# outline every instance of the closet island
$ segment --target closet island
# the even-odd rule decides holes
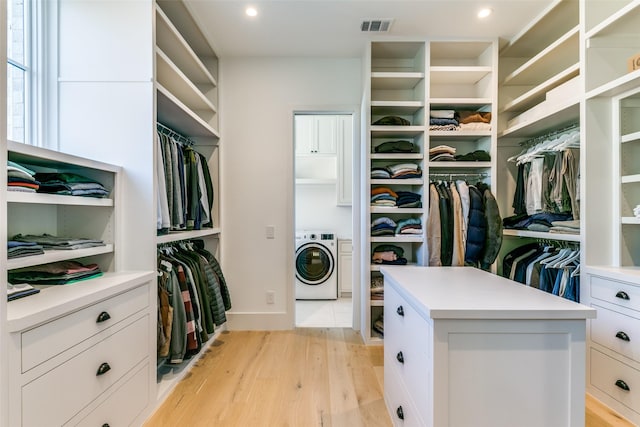
[[[584,426],[584,403],[586,348],[586,319],[595,318],[596,311],[591,308],[474,268],[464,267],[405,267],[381,267],[385,282],[385,326],[384,371],[385,402],[395,425],[414,426],[512,426],[516,419],[519,426]]]

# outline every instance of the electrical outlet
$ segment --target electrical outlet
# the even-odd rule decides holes
[[[270,290],[272,291],[267,291],[266,296],[266,300],[267,304],[275,304],[275,291],[274,291]]]

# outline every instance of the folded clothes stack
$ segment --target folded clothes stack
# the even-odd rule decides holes
[[[40,245],[40,246],[46,250],[68,250],[83,249],[92,247],[105,246],[105,244],[102,240],[85,238],[65,237],[55,236],[47,234],[37,235],[26,235],[18,234],[12,238],[13,241]]]
[[[81,175],[67,172],[68,173],[36,173],[34,178],[40,182],[40,186],[37,192],[44,193],[102,198],[107,197],[109,193],[101,183]]]
[[[413,235],[422,234],[422,221],[418,218],[404,218],[406,219],[399,220],[395,229],[395,235],[406,235],[410,234]]]
[[[375,332],[379,333],[381,337],[384,336],[384,324],[383,313],[381,313],[375,320],[373,323],[372,328]]]
[[[491,130],[491,112],[465,111],[457,111],[456,114],[459,122],[460,130],[469,130],[474,131]]]
[[[568,220],[566,221],[551,221],[552,227],[550,227],[549,232],[553,233],[576,234],[580,234],[580,220]]]
[[[383,276],[372,276],[371,279],[370,291],[371,293],[371,300],[384,300],[384,281]]]
[[[17,163],[8,160],[7,170],[8,182],[8,191],[30,192],[33,193],[37,191],[40,185],[40,183],[34,178],[35,172]]]
[[[429,157],[430,161],[451,161],[455,160],[454,156],[456,152],[456,148],[450,146],[444,145],[441,145],[434,147],[429,150]]]
[[[373,122],[372,125],[381,126],[408,126],[412,123],[408,120],[398,116],[385,116]]]
[[[394,191],[386,187],[378,187],[371,190],[371,206],[382,207],[395,207],[398,196]]]
[[[7,284],[7,300],[10,301],[38,293],[41,291],[28,284],[17,284],[13,285],[11,284]]]
[[[375,219],[371,224],[371,236],[394,236],[397,225],[395,221],[390,218],[386,217],[381,217]]]
[[[372,258],[372,262],[376,264],[404,265],[407,264],[407,260],[404,256],[404,249],[398,246],[394,245],[386,244],[382,244],[384,245],[379,245],[373,249]]]
[[[407,140],[399,140],[395,141],[387,141],[374,147],[374,153],[408,153],[417,152],[416,146],[411,142]]]
[[[97,264],[92,264],[84,265],[76,261],[69,260],[52,263],[28,267],[9,271],[8,276],[8,281],[12,284],[16,284],[25,283],[33,285],[60,285],[69,284],[101,276],[102,272]]]
[[[35,242],[24,242],[9,240],[7,243],[7,253],[9,259],[29,256],[34,255],[40,255],[45,253],[43,247]]]
[[[396,206],[400,208],[418,208],[422,207],[421,196],[420,194],[408,191],[397,191],[396,194],[397,197],[396,202]]]

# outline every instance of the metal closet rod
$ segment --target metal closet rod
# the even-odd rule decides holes
[[[156,122],[157,128],[158,131],[176,140],[176,141],[188,146],[194,145],[196,143],[191,139],[182,135],[170,128],[160,122]]]
[[[538,136],[528,140],[521,142],[519,145],[529,147],[538,143],[543,140],[556,136],[563,134],[563,133],[571,131],[580,127],[579,123],[574,123],[559,129],[554,130],[543,135]]]
[[[491,175],[484,173],[429,173],[429,179],[443,179],[448,178],[448,180],[452,180],[454,178],[487,178]]]

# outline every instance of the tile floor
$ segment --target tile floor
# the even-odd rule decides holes
[[[352,315],[353,311],[351,298],[340,298],[336,300],[296,300],[296,327],[352,327]]]

